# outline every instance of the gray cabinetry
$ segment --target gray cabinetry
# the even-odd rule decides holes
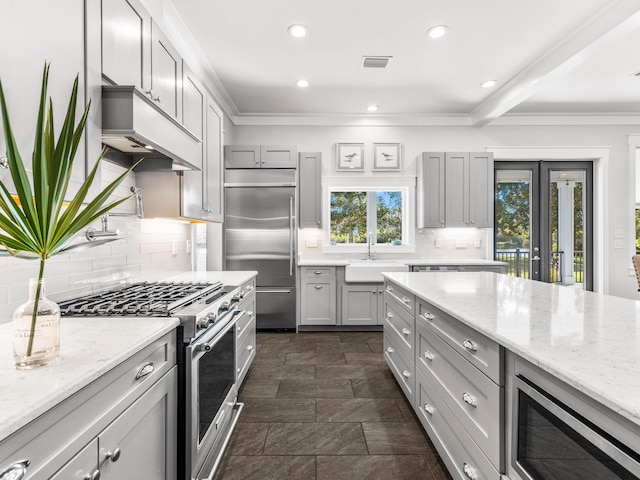
[[[418,228],[450,227],[465,227],[488,228],[493,227],[493,205],[494,201],[493,170],[493,157],[491,153],[474,153],[437,152],[433,153],[424,153],[418,163]]]
[[[348,284],[342,286],[342,325],[377,325],[381,323],[379,319],[381,312],[378,299],[383,295],[382,285],[376,284]]]
[[[151,55],[152,61],[151,78],[152,100],[161,108],[172,117],[179,120],[182,106],[181,89],[182,67],[182,59],[178,52],[155,22],[152,21],[152,40]]]
[[[299,228],[322,228],[322,204],[321,181],[321,174],[322,160],[321,153],[317,152],[314,153],[302,152],[299,155],[299,191],[301,192],[299,206]]]
[[[237,385],[239,388],[242,384],[256,355],[256,306],[255,277],[241,286],[243,299],[238,306],[239,310],[244,311],[244,315],[238,322],[236,332],[236,351]]]
[[[296,168],[297,164],[297,148],[294,146],[258,146],[226,145],[224,149],[225,168]]]
[[[205,111],[207,99],[205,88],[199,80],[193,73],[188,65],[183,60],[182,65],[182,109],[181,118],[183,126],[189,130],[196,138],[202,142],[204,141],[205,125]],[[190,159],[190,163],[198,168],[202,168],[202,156],[199,158],[194,158]]]
[[[30,423],[0,443],[0,471],[19,460],[30,460],[27,472],[29,480],[41,480],[53,478],[57,480],[96,478],[90,476],[97,471],[102,479],[132,480],[142,478],[156,480],[172,480],[176,478],[176,415],[176,334],[171,332],[152,343]],[[145,375],[140,375],[143,366],[153,366]]]
[[[327,267],[325,266],[319,267],[310,266],[301,268],[301,288],[300,325],[336,325],[337,304],[336,293],[336,276],[335,267]]]
[[[219,106],[208,96],[205,124],[206,129],[205,144],[205,159],[203,171],[204,204],[203,208],[204,212],[204,220],[219,222],[223,222],[223,168],[222,161],[223,139],[223,114]]]

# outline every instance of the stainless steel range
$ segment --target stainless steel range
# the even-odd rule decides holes
[[[90,317],[103,316],[136,317],[170,316],[179,318],[181,322],[178,332],[178,368],[179,387],[178,394],[178,478],[191,480],[212,479],[234,428],[243,405],[237,402],[237,372],[235,356],[236,326],[238,321],[246,312],[237,310],[237,305],[243,297],[242,289],[238,288],[227,289],[221,283],[193,282],[139,282],[115,289],[75,299],[58,302],[63,316],[83,316]]]

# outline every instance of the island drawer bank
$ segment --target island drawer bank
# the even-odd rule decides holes
[[[585,478],[640,478],[640,382],[633,380],[640,365],[639,333],[635,326],[640,320],[640,306],[634,301],[490,273],[389,273],[385,274],[386,286],[402,288],[415,296],[416,314],[414,393],[410,396],[403,388],[422,424],[436,446],[453,477],[463,479],[499,478],[520,480],[560,478],[550,472],[563,471],[562,479]],[[554,455],[549,454],[547,429],[536,428],[542,424],[549,427],[563,424],[552,434]],[[396,335],[385,322],[385,338]],[[386,295],[386,304],[396,304],[396,300]],[[403,349],[396,341],[393,349]],[[590,477],[588,472],[598,472],[596,477]]]

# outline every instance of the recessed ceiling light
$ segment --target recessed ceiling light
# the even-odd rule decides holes
[[[448,30],[448,26],[444,25],[436,25],[427,30],[427,34],[428,34],[430,38],[434,39],[443,37],[447,32]]]
[[[498,84],[497,80],[489,80],[484,82],[479,85],[483,88],[491,88]]]
[[[296,86],[300,88],[305,88],[309,86],[309,82],[308,81],[304,79],[301,79],[296,81]]]
[[[376,105],[371,105],[367,107],[367,111],[372,112],[373,112],[377,111],[379,107]]]
[[[289,25],[288,30],[289,34],[294,37],[299,38],[306,36],[308,32],[308,28],[306,26],[299,24],[294,24],[290,26]]]

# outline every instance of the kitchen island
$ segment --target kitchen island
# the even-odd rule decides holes
[[[517,396],[515,386],[524,373],[555,390],[565,404],[581,413],[637,455],[640,436],[640,382],[636,374],[640,369],[640,302],[581,290],[577,288],[541,283],[488,272],[458,273],[385,273],[386,287],[385,356],[400,383],[429,434],[447,430],[434,441],[439,448],[453,475],[457,469],[461,478],[482,474],[476,478],[499,478],[506,473],[511,478],[519,478],[512,468]],[[466,452],[476,463],[459,461],[459,449],[445,444],[443,439],[454,437],[471,452]],[[448,405],[439,409],[447,419],[447,426],[437,425],[437,402]],[[407,339],[413,350],[403,349],[398,337]],[[453,383],[459,380],[462,390],[458,393]]]

